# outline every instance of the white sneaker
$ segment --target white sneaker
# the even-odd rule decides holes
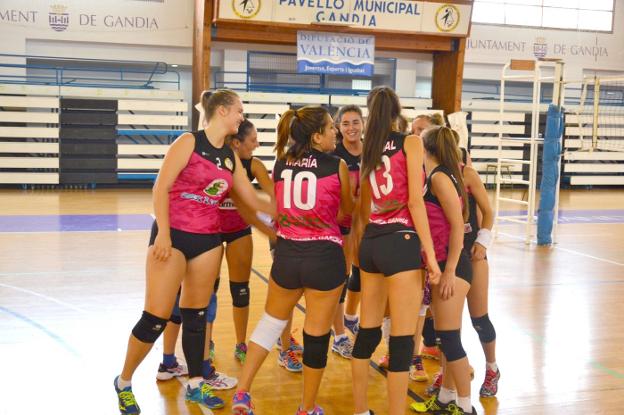
[[[185,365],[179,361],[177,361],[176,365],[172,367],[166,367],[161,363],[158,370],[157,375],[157,380],[163,381],[165,380],[169,380],[175,377],[186,376],[188,372],[186,365]]]
[[[238,381],[236,378],[228,376],[222,373],[218,372],[214,372],[212,376],[208,379],[204,379],[204,382],[210,386],[215,390],[226,390],[234,388],[237,385]]]
[[[333,342],[332,347],[332,351],[347,359],[351,359],[352,357],[353,344],[349,338],[346,336],[341,339]]]

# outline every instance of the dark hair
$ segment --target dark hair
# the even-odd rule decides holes
[[[442,127],[438,126],[426,130],[423,134],[423,141],[425,150],[436,158],[440,164],[450,170],[458,183],[460,193],[463,203],[462,213],[465,221],[468,220],[469,211],[468,208],[468,201],[462,174],[460,170],[460,165],[462,161],[459,148],[457,144],[458,140],[458,136],[457,132],[448,127]]]
[[[247,137],[251,132],[254,127],[253,123],[247,119],[244,120],[239,126],[237,133],[229,136],[226,138],[226,142],[229,144],[235,139],[241,141],[239,142],[244,142]]]
[[[227,89],[218,89],[214,91],[206,91],[202,94],[201,103],[204,110],[205,118],[208,122],[213,116],[216,110],[219,106],[223,106],[228,107],[234,104],[238,96],[234,91]]]
[[[414,120],[422,119],[426,119],[431,125],[436,126],[445,126],[445,122],[443,116],[439,113],[435,113],[431,114],[423,114],[416,116]]]
[[[342,121],[342,118],[346,113],[351,112],[357,113],[362,121],[364,117],[362,111],[360,107],[356,105],[346,105],[339,108],[334,117],[334,124],[337,131],[336,136],[337,142],[341,142],[343,139],[343,137],[339,127]]]
[[[399,131],[403,133],[407,132],[409,124],[408,119],[404,116],[401,113],[400,115],[399,113],[397,126]]]
[[[372,89],[368,95],[367,100],[367,104],[369,116],[367,122],[363,146],[362,161],[362,177],[366,177],[380,165],[383,150],[386,142],[395,122],[401,113],[401,107],[398,96],[390,87],[384,86],[379,86]]]
[[[278,160],[287,157],[297,160],[301,158],[304,153],[311,150],[312,146],[312,137],[314,133],[324,133],[325,126],[329,112],[325,108],[318,106],[306,106],[296,110],[290,109],[283,114],[278,124],[277,130],[278,136],[275,148]],[[293,141],[286,152],[286,148],[289,143],[289,138]]]

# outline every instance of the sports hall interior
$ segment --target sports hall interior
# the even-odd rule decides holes
[[[270,171],[275,163],[276,126],[283,111],[307,105],[324,105],[332,112],[351,103],[366,110],[366,95],[374,86],[387,85],[397,90],[407,121],[421,114],[462,114],[466,147],[496,209],[495,239],[488,253],[490,270],[489,314],[497,330],[497,359],[502,375],[497,396],[478,399],[485,363],[479,340],[465,311],[462,340],[475,374],[471,392],[479,414],[617,414],[624,403],[624,217],[624,0],[465,0],[449,1],[371,0],[300,2],[250,0],[256,9],[237,9],[236,1],[184,0],[38,1],[5,0],[0,3],[0,339],[3,375],[0,379],[0,415],[66,413],[110,414],[117,412],[112,380],[120,372],[129,333],[144,304],[146,248],[153,219],[151,189],[168,146],[183,132],[197,129],[199,114],[195,107],[203,91],[227,87],[240,95],[246,117],[257,126],[259,145],[254,154]],[[300,31],[375,37],[373,76],[298,73],[297,38]],[[133,389],[146,415],[200,414],[200,409],[185,404],[183,380],[155,381],[163,347],[160,339],[133,377]],[[538,245],[536,219],[540,203],[543,143],[548,107],[555,100],[563,110],[552,243]],[[271,352],[253,384],[256,414],[282,414],[294,412],[301,392],[301,373],[289,373],[276,364],[276,351]],[[214,334],[217,370],[237,378],[242,368],[231,354],[235,344],[227,267],[223,261]],[[350,361],[330,352],[318,402],[328,414],[353,414]],[[272,262],[267,237],[253,230],[254,253],[250,283],[251,297],[248,336],[262,314]],[[369,372],[369,404],[377,415],[387,414],[386,373],[374,363],[387,351],[383,342],[374,354]],[[392,27],[391,3],[413,3],[422,11],[414,19],[433,15],[431,25]],[[436,11],[453,6],[458,12],[458,29],[435,28]],[[428,382],[409,382],[408,401],[423,401]],[[301,342],[305,302],[294,310],[293,335]],[[213,413],[228,413],[233,390],[216,392],[227,404]],[[437,370],[436,360],[423,361],[430,379]],[[335,9],[352,7],[343,20]],[[180,341],[175,354],[183,357]]]

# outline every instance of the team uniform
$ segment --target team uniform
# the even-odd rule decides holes
[[[424,199],[436,257],[441,270],[444,271],[448,254],[448,249],[450,238],[451,227],[445,215],[442,207],[439,201],[433,194],[431,190],[432,186],[432,178],[434,174],[439,173],[447,175],[451,180],[455,187],[459,197],[460,193],[457,180],[449,170],[442,166],[437,166],[431,173],[427,179]],[[456,268],[456,275],[466,281],[470,284],[472,280],[472,267],[468,255],[463,248]]]
[[[359,252],[360,269],[370,273],[381,273],[387,276],[393,275],[399,272],[421,268],[422,264],[420,255],[421,247],[420,241],[415,229],[407,203],[409,199],[406,157],[404,150],[405,135],[397,132],[392,132],[386,142],[382,157],[382,165],[368,176],[371,191],[372,207],[369,222],[365,230]]]
[[[227,197],[219,206],[219,210],[221,223],[221,237],[223,241],[228,244],[231,243],[240,238],[251,234],[251,226],[245,222],[238,212],[231,198]],[[249,159],[247,160],[241,159],[241,162],[251,183],[255,178],[251,168],[253,159]]]
[[[204,131],[192,132],[195,139],[195,146],[192,154],[188,162],[176,179],[169,193],[169,217],[172,247],[181,251],[187,260],[191,259],[218,246],[222,243],[221,236],[221,224],[219,212],[219,206],[226,197],[233,183],[233,174],[235,167],[235,157],[231,148],[225,144],[222,148],[215,148],[209,141]],[[153,245],[159,230],[155,220],[150,237],[149,246]]]
[[[350,180],[351,183],[355,183],[355,195],[359,195],[360,181],[360,172],[361,156],[356,156],[350,153],[345,147],[343,143],[338,143],[333,154],[346,162],[348,168]],[[347,235],[351,232],[352,215],[345,215],[339,223],[340,229],[342,235]]]
[[[298,160],[283,159],[276,162],[273,173],[277,203],[277,241],[271,275],[276,283],[286,289],[310,288],[323,291],[333,290],[343,284],[345,279],[345,259],[342,248],[343,241],[337,219],[341,197],[341,184],[339,174],[340,158],[315,150],[311,150]]]

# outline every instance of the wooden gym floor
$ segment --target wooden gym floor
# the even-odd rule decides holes
[[[34,191],[0,190],[0,371],[0,414],[117,414],[112,382],[121,369],[128,334],[142,311],[144,278],[143,267],[150,222],[151,202],[149,190],[40,190]],[[518,226],[502,226],[500,237],[489,253],[491,270],[490,313],[498,334],[498,361],[502,375],[498,397],[474,401],[480,414],[617,414],[624,408],[624,205],[624,193],[620,190],[575,190],[561,193],[562,222],[557,245],[552,249],[523,244]],[[175,380],[157,383],[154,378],[163,349],[160,340],[135,375],[133,388],[144,414],[155,415],[200,414],[199,410],[185,405],[181,384]],[[293,414],[299,402],[301,377],[276,366],[276,352],[271,353],[252,387],[257,414]],[[330,414],[352,414],[350,362],[331,354],[318,402]],[[234,338],[226,270],[224,266],[215,333],[217,370],[236,376],[241,372],[233,357]],[[271,262],[265,238],[255,235],[254,272],[251,277],[251,332],[262,311]],[[472,397],[477,397],[484,373],[484,358],[476,335],[465,315],[464,344],[476,372]],[[370,368],[370,407],[382,415],[386,413],[384,376]],[[295,311],[295,337],[301,338],[303,312]],[[410,394],[422,396],[426,384],[410,382]],[[426,360],[427,371],[432,375],[437,367]],[[229,403],[232,391],[217,393]],[[377,350],[376,358],[385,350],[383,345]],[[228,407],[215,413],[229,414]]]

